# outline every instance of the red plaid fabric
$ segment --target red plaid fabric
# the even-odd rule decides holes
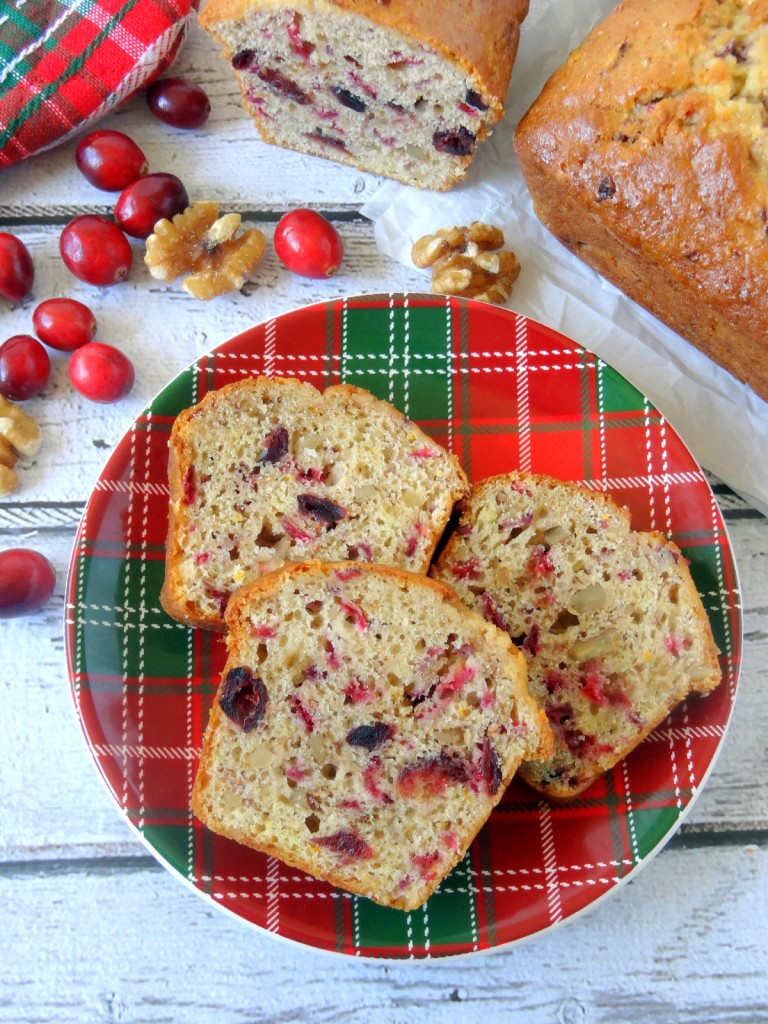
[[[192,0],[0,0],[0,167],[7,166],[62,141],[78,130],[104,115],[167,68],[176,54],[192,11]]]

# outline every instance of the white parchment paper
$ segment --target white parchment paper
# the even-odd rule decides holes
[[[559,244],[537,221],[513,148],[513,130],[549,76],[594,25],[615,6],[615,0],[534,0],[524,25],[504,120],[481,147],[465,182],[449,193],[430,193],[387,181],[361,211],[374,222],[377,245],[383,253],[407,265],[414,240],[439,228],[478,219],[498,225],[523,266],[509,306],[564,333],[607,361],[647,396],[677,430],[701,465],[712,471],[763,513],[768,515],[768,404],[599,276]],[[429,286],[429,275],[425,272],[425,291]]]

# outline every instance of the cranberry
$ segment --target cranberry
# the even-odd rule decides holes
[[[492,623],[498,628],[508,632],[508,628],[490,593],[483,591],[480,596],[481,611],[486,620]]]
[[[50,374],[50,360],[47,352],[38,340],[29,335],[17,335],[8,339],[0,348],[0,394],[11,400],[22,401],[38,395],[47,384]]]
[[[60,239],[60,253],[69,270],[78,278],[88,283],[99,286],[109,286],[123,280],[128,274],[132,261],[132,251],[127,239],[118,226],[105,217],[96,215],[81,215],[73,219],[63,230]]]
[[[313,838],[313,842],[330,850],[346,857],[358,859],[369,859],[373,856],[373,852],[369,845],[362,837],[355,833],[340,830],[331,835]]]
[[[277,425],[269,435],[265,441],[266,447],[266,451],[262,458],[261,462],[275,464],[288,452],[290,439],[287,429],[281,425]]]
[[[0,296],[11,301],[19,301],[25,298],[31,290],[34,282],[34,268],[31,256],[28,249],[20,239],[10,233],[0,233]]]
[[[16,617],[34,613],[43,608],[48,602],[53,592],[55,584],[55,572],[49,561],[42,554],[30,549],[16,548],[0,552],[0,619]]]
[[[307,493],[298,495],[297,500],[300,511],[316,521],[327,523],[334,526],[346,517],[346,511],[343,507],[325,498]]]
[[[284,215],[278,223],[274,237],[275,249],[278,257],[288,269],[300,275],[312,278],[323,278],[332,276],[338,270],[344,252],[342,239],[331,223],[318,213],[308,209],[298,209]]]
[[[366,112],[366,104],[361,98],[340,86],[332,86],[331,91],[342,105],[356,112]]]
[[[326,134],[319,130],[311,133],[305,133],[306,137],[313,140],[341,151],[347,151],[347,148],[343,140]]]
[[[211,109],[210,101],[205,91],[199,86],[179,76],[157,80],[148,88],[146,96],[148,106],[153,115],[166,124],[177,128],[189,130],[201,127],[208,119]]]
[[[480,93],[471,89],[467,89],[464,102],[468,105],[480,111],[485,111],[488,109],[488,105],[483,99]]]
[[[597,191],[597,200],[602,201],[606,199],[611,198],[616,194],[616,185],[614,179],[608,176],[604,176],[600,180]]]
[[[121,132],[110,130],[100,130],[91,133],[81,140],[76,150],[75,159],[77,167],[92,185],[104,191],[120,191],[147,173],[148,163],[146,156],[135,142]]]
[[[463,126],[459,126],[458,128],[433,132],[433,145],[436,150],[453,156],[466,156],[471,154],[475,147],[476,135]]]
[[[78,349],[73,353],[68,369],[70,379],[76,390],[86,398],[94,402],[109,403],[115,402],[131,391],[135,377],[133,363],[121,352],[112,346],[98,342],[92,342]]]
[[[445,750],[436,755],[420,757],[416,762],[404,766],[398,775],[397,784],[398,793],[405,797],[430,797],[443,794],[449,785],[464,785],[470,781],[471,776],[466,762],[457,755],[452,755]]]
[[[226,715],[246,732],[252,731],[259,723],[264,715],[268,701],[268,693],[262,680],[243,667],[237,667],[230,670],[224,678],[218,699],[220,706]]]
[[[503,781],[503,777],[499,758],[486,735],[482,741],[478,776],[478,780],[487,793],[492,796],[497,793]]]
[[[257,64],[248,66],[247,71],[257,74],[257,77],[277,93],[300,105],[306,105],[311,104],[311,98],[296,82],[275,69],[269,68],[262,68]]]
[[[121,194],[115,207],[115,217],[119,225],[129,236],[145,239],[151,234],[156,223],[162,219],[171,219],[189,206],[189,196],[181,180],[173,174],[165,173],[146,175],[128,186]]]
[[[361,725],[350,730],[346,736],[346,740],[350,745],[362,747],[369,751],[373,750],[381,744],[390,740],[394,734],[395,726],[382,722],[376,722],[370,725]]]
[[[259,60],[256,51],[249,49],[242,49],[233,56],[231,61],[232,67],[236,70],[245,71],[249,73],[256,73],[259,66]]]
[[[194,466],[189,466],[184,476],[182,486],[185,504],[194,504],[197,499],[197,491]]]
[[[44,301],[38,305],[33,314],[33,324],[38,337],[48,346],[61,351],[70,352],[91,341],[96,332],[97,324],[94,314],[87,306],[76,300],[64,298],[52,298]]]

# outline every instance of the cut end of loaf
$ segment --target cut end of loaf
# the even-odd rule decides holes
[[[243,103],[266,142],[330,159],[423,188],[447,190],[464,177],[479,142],[503,114],[502,98],[488,93],[475,75],[453,58],[401,32],[353,12],[331,8],[320,11],[309,7],[300,10],[272,5],[252,5],[242,16],[229,20],[208,9],[201,24],[219,40],[242,88]]]
[[[551,740],[547,724],[526,690],[524,661],[502,633],[464,606],[447,586],[400,570],[346,563],[289,566],[239,591],[227,611],[229,657],[207,731],[193,798],[194,813],[213,830],[346,889],[400,910],[420,906],[460,858],[498,800],[521,760],[547,748]]]
[[[505,631],[521,648],[527,660],[530,692],[545,711],[556,739],[554,757],[527,762],[520,775],[538,790],[557,799],[571,799],[632,750],[688,693],[712,691],[721,681],[716,649],[704,608],[679,549],[660,534],[631,532],[628,513],[607,497],[553,478],[514,473],[479,483],[466,506],[459,525],[438,562],[434,575],[455,587],[462,598]]]

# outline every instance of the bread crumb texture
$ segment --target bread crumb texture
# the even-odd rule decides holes
[[[514,473],[480,482],[466,504],[459,525],[433,571],[436,576],[454,587],[463,599],[509,635],[521,649],[527,661],[530,693],[545,711],[555,736],[555,756],[525,763],[520,775],[541,792],[561,800],[578,794],[637,745],[689,692],[710,692],[721,680],[715,644],[703,605],[681,551],[661,534],[632,532],[628,513],[606,496],[548,477]]]
[[[193,812],[211,829],[344,888],[390,906],[408,910],[421,904],[463,855],[524,757],[552,748],[549,726],[527,691],[524,659],[501,631],[461,603],[453,590],[425,577],[383,567],[347,563],[290,565],[238,591],[227,610],[229,657],[207,729],[193,796]]]
[[[297,380],[254,378],[223,387],[177,418],[170,441],[170,514],[163,605],[170,614],[193,625],[223,628],[223,614],[231,594],[239,587],[288,561],[360,559],[426,573],[435,546],[457,501],[469,488],[457,460],[394,408],[365,391],[345,385],[329,387],[322,394],[309,384]]]
[[[363,14],[346,5],[252,3],[237,16],[228,17],[229,5],[213,4],[202,17],[202,25],[218,39],[240,83],[244,105],[265,141],[359,167],[417,186],[442,190],[452,187],[465,174],[477,146],[500,116],[519,35],[517,15],[526,5],[509,3],[495,5],[506,17],[481,24],[486,37],[498,40],[488,50],[492,64],[502,66],[496,96],[462,55],[382,22],[389,4]],[[464,4],[469,33],[479,33],[480,14]],[[440,21],[450,15],[437,4],[431,32],[440,36]],[[400,4],[405,25],[410,20],[406,4]]]

